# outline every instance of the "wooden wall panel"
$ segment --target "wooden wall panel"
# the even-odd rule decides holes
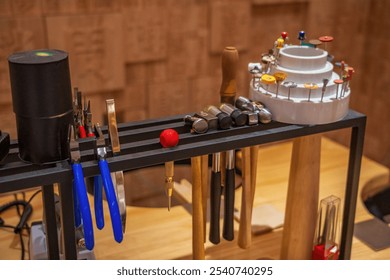
[[[194,112],[202,110],[205,106],[218,104],[220,102],[220,98],[219,91],[221,83],[219,78],[213,77],[204,77],[206,78],[201,78],[190,80],[190,103],[192,108]]]
[[[373,159],[390,166],[390,131],[385,120],[390,117],[388,92],[390,65],[388,32],[390,23],[388,16],[390,1],[366,0],[242,0],[65,0],[0,0],[0,106],[2,116],[12,111],[7,58],[12,52],[47,47],[63,49],[70,53],[72,84],[79,87],[94,102],[94,119],[103,122],[104,102],[107,97],[115,97],[124,121],[197,111],[207,104],[218,102],[221,79],[221,53],[225,46],[232,45],[239,49],[238,90],[237,95],[248,95],[250,76],[247,72],[247,63],[259,61],[262,53],[267,51],[282,31],[288,31],[291,43],[297,43],[296,34],[303,29],[309,38],[317,38],[322,35],[332,35],[336,40],[326,46],[337,62],[342,59],[357,70],[351,83],[352,93],[350,107],[366,114],[368,118],[365,148],[365,154]],[[327,135],[348,146],[349,135],[339,131]],[[0,119],[0,128],[16,131],[9,117]]]
[[[167,56],[167,49],[168,45],[167,36],[167,25],[168,19],[167,14],[168,6],[162,2],[148,3],[144,1],[136,1],[132,2],[128,2],[123,10],[124,28],[124,38],[126,61],[130,63],[152,61],[165,59]]]
[[[83,91],[88,92],[92,92],[123,89],[125,70],[122,40],[122,16],[119,14],[108,14],[104,15],[70,16],[46,17],[46,24],[48,39],[48,47],[65,50],[69,53],[70,66],[73,86],[77,86]]]
[[[42,0],[42,4],[44,13],[48,15],[74,14],[83,14],[87,13],[88,9],[88,4],[89,0],[69,0],[65,1],[61,0]]]
[[[0,129],[4,132],[8,132],[12,140],[17,138],[17,136],[16,121],[14,112],[13,111],[12,106],[8,105],[0,105]]]
[[[46,46],[44,35],[44,28],[42,20],[38,17],[23,17],[19,18],[11,17],[0,18],[0,104],[11,104],[12,101],[9,77],[8,62],[8,56],[15,52],[34,49],[45,48]]]
[[[208,52],[208,47],[207,2],[203,1],[186,0],[184,1],[177,1],[178,4],[170,7],[168,15],[169,21],[169,32],[168,36],[169,44],[169,56],[167,60],[167,73],[169,81],[193,78],[205,75],[209,75]]]
[[[169,82],[158,84],[158,83],[149,85],[147,86],[148,96],[148,105],[147,109],[148,113],[148,118],[155,118],[165,116],[169,116],[179,114],[183,114],[188,112],[190,95],[189,92],[189,86],[187,81],[183,81],[181,82]]]
[[[210,33],[211,47],[210,45],[211,52],[219,54],[223,50],[225,46],[235,46],[239,51],[243,51],[249,49],[249,30],[252,28],[251,23],[251,2],[253,1],[247,0],[238,1],[232,0],[215,0],[210,2]]]
[[[65,0],[38,0],[42,1],[42,5],[44,14],[49,15],[67,15],[71,14],[102,13],[108,13],[117,12],[120,10],[121,4],[120,0]]]
[[[370,1],[366,11],[368,15],[362,48],[362,54],[357,71],[361,72],[360,79],[359,88],[353,88],[353,94],[357,93],[351,105],[358,110],[365,113],[368,117],[368,123],[366,132],[365,151],[366,155],[390,167],[390,126],[387,120],[390,120],[390,55],[389,51],[390,47],[390,39],[388,35],[390,28],[390,19],[388,15],[390,8],[390,1]]]
[[[8,5],[12,14],[17,16],[21,15],[25,15],[30,17],[33,16],[40,16],[42,12],[41,7],[41,0],[33,0],[29,1],[23,0],[4,0],[1,2],[6,2],[10,3]]]

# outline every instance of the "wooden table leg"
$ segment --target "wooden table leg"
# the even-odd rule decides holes
[[[291,259],[296,260],[307,259],[311,259],[311,254],[314,235],[317,215],[319,196],[319,181],[320,163],[321,141],[321,135],[316,134],[295,139],[293,143],[292,155],[289,180],[284,225],[281,254],[281,259]]]

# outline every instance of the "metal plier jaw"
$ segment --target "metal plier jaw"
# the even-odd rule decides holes
[[[68,138],[70,154],[70,159],[72,163],[80,163],[81,159],[81,155],[78,141],[76,141],[76,138],[75,129],[73,125],[70,125],[68,131]]]
[[[105,159],[107,155],[107,150],[104,136],[101,129],[100,125],[97,123],[96,125],[95,123],[96,139],[96,154],[99,160],[100,159]]]

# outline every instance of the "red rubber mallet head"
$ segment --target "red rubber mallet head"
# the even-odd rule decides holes
[[[179,141],[179,136],[177,132],[173,129],[166,129],[162,131],[160,135],[160,141],[161,145],[165,148],[173,147],[177,145]]]

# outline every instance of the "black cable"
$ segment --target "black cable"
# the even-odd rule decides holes
[[[17,204],[16,209],[17,213],[19,217],[20,218],[22,214],[19,204],[18,206]],[[15,201],[19,201],[18,197],[18,193],[15,193],[13,194],[14,198]]]
[[[34,197],[41,192],[43,191],[41,190],[37,190],[30,198],[27,202],[29,204],[30,204]]]
[[[22,231],[20,231],[19,234],[21,246],[21,260],[24,260],[25,258],[25,249],[22,233]]]
[[[41,192],[41,190],[38,190],[30,197],[28,201],[26,201],[26,196],[24,192],[22,194],[22,200],[19,200],[17,194],[14,195],[15,200],[0,206],[0,213],[1,213],[13,207],[16,207],[18,215],[20,218],[19,223],[15,226],[8,225],[4,224],[4,220],[0,218],[0,228],[9,228],[13,229],[14,233],[19,235],[21,246],[21,260],[25,260],[25,252],[26,250],[23,238],[23,230],[25,229],[27,232],[28,238],[30,238],[30,227],[28,224],[28,220],[32,213],[33,209],[31,203],[35,196]],[[20,207],[24,207],[22,212]]]

